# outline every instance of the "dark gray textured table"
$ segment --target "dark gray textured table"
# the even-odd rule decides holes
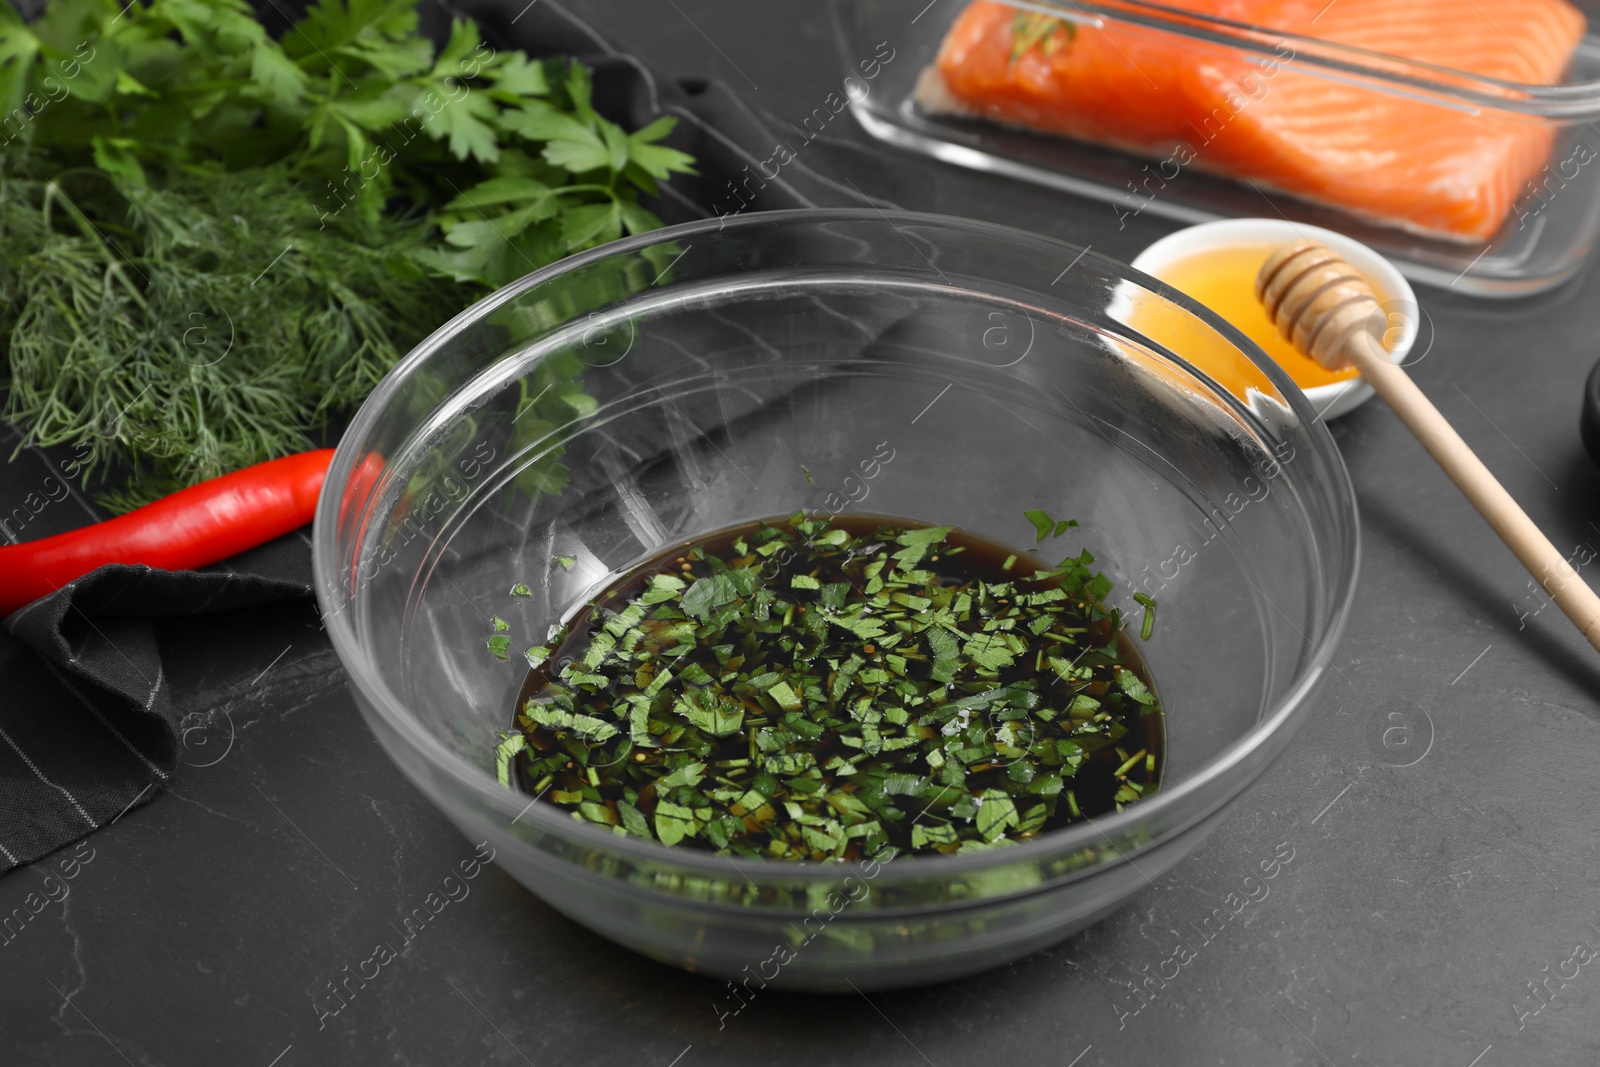
[[[719,1029],[720,985],[645,961],[559,918],[491,864],[336,1016],[319,1017],[311,998],[367,956],[473,850],[389,765],[361,723],[309,605],[264,612],[246,632],[197,632],[173,665],[201,685],[231,659],[286,645],[292,653],[255,685],[217,693],[220,723],[192,738],[176,786],[87,841],[0,881],[0,915],[76,855],[68,892],[0,948],[0,1064],[248,1065],[493,1063],[550,1065],[877,1064],[1422,1064],[1458,1067],[1600,1063],[1600,926],[1600,662],[1559,614],[1531,593],[1526,575],[1383,405],[1374,402],[1333,426],[1361,498],[1364,558],[1356,611],[1313,720],[1235,814],[1196,854],[1102,925],[1001,971],[945,986],[865,997],[807,998],[768,990]],[[1575,419],[1582,379],[1600,352],[1600,281],[1590,272],[1554,293],[1513,303],[1486,303],[1434,288],[1420,291],[1436,340],[1414,376],[1559,546],[1592,558],[1600,547],[1599,477],[1581,451]],[[816,1],[756,5],[724,0],[590,0],[575,4],[619,43],[672,74],[722,77],[775,117],[802,116],[838,84],[830,28]],[[1147,214],[1120,226],[1111,208],[926,163],[919,186],[874,189],[910,208],[980,216],[1058,236],[1125,259],[1173,226]],[[1279,846],[1293,854],[1260,900],[1244,903],[1242,879]],[[1179,967],[1169,962],[1181,936],[1193,955]],[[828,136],[869,143],[842,122]]]

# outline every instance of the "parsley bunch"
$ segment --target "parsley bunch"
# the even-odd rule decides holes
[[[1086,552],[1047,570],[1012,557],[982,567],[961,554],[969,547],[950,527],[881,526],[861,532],[798,515],[737,536],[724,555],[699,546],[645,577],[644,589],[617,609],[593,604],[574,630],[526,653],[548,683],[518,710],[516,731],[497,747],[498,774],[589,822],[643,839],[784,859],[856,859],[890,845],[901,851],[967,853],[1008,845],[1152,794],[1159,776],[1157,751],[1140,719],[1160,714],[1158,700],[1131,667],[1116,611],[1102,607],[1109,584]],[[489,639],[490,652],[505,657],[509,636],[500,631]]]
[[[308,446],[306,436],[357,402],[408,347],[479,295],[573,252],[661,224],[639,201],[672,174],[691,171],[689,156],[657,143],[674,128],[669,117],[629,134],[594,111],[589,71],[568,60],[539,60],[486,45],[471,22],[456,20],[442,49],[419,34],[415,0],[323,0],[276,40],[240,0],[56,0],[31,24],[0,0],[0,233],[9,254],[0,271],[0,361],[11,389],[5,412],[31,443],[88,446],[94,462],[134,470],[134,481],[109,499],[129,507],[186,484]]]

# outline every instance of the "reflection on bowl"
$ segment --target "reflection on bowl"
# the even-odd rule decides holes
[[[1129,268],[1062,243],[989,224],[924,215],[833,211],[759,214],[676,227],[575,257],[496,293],[441,329],[384,379],[344,436],[319,507],[314,542],[318,597],[364,716],[393,761],[473,842],[488,841],[499,864],[563,914],[659,960],[718,975],[765,974],[783,988],[864,989],[935,981],[987,968],[1046,946],[1102,917],[1193,849],[1289,742],[1340,635],[1354,585],[1358,551],[1354,499],[1337,449],[1280,370],[1258,365],[1261,387],[1247,404],[1214,387],[1177,353],[1130,324],[1159,310],[1245,367],[1261,357],[1215,320],[1144,287]],[[1057,552],[1091,546],[1126,616],[1138,591],[1157,597],[1160,618],[1143,654],[1163,689],[1170,751],[1162,792],[1121,812],[986,853],[846,864],[744,860],[616,836],[497,784],[490,750],[509,722],[523,671],[486,653],[490,615],[509,621],[513,651],[540,643],[598,582],[667,543],[741,521],[799,510],[860,510],[954,524],[1024,549],[1034,540],[1022,512],[1033,507],[1080,521]],[[509,598],[512,583],[527,582],[534,596]]]

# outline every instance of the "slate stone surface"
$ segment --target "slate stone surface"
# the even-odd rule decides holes
[[[192,736],[175,786],[80,845],[0,880],[0,916],[36,892],[57,897],[0,945],[0,1063],[89,1065],[532,1064],[706,1067],[723,1064],[1272,1064],[1585,1065],[1600,1057],[1600,930],[1600,661],[1553,608],[1541,609],[1520,568],[1381,402],[1333,424],[1362,505],[1363,569],[1354,617],[1313,721],[1219,831],[1190,858],[1111,918],[1074,939],[991,974],[943,986],[863,997],[809,997],[764,990],[735,1016],[721,985],[642,960],[558,917],[490,864],[335,1016],[321,1014],[312,997],[398,935],[393,925],[474,851],[390,766],[360,721],[309,605],[278,607],[207,641],[175,664],[195,686],[291,648],[257,684],[218,693],[215,721]],[[1435,342],[1414,376],[1560,547],[1600,546],[1599,482],[1576,432],[1581,383],[1600,352],[1600,280],[1589,270],[1556,292],[1517,302],[1487,303],[1446,290],[1420,290]],[[572,0],[618,44],[675,75],[722,78],[776,118],[807,113],[839,81],[828,18],[816,0],[761,5],[714,0]],[[980,216],[1058,236],[1126,260],[1173,225],[1146,214],[1120,227],[1111,208],[929,163],[871,185],[876,147],[851,125],[829,131],[863,161],[855,183],[906,207]],[[1281,844],[1294,855],[1271,881],[1244,882]]]

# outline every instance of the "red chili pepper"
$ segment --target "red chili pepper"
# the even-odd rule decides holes
[[[309,524],[334,451],[325,449],[301,453],[262,463],[186,488],[157,501],[107,521],[32,542],[0,547],[0,615],[6,615],[107,563],[142,564],[165,570],[191,569],[214,563]]]

